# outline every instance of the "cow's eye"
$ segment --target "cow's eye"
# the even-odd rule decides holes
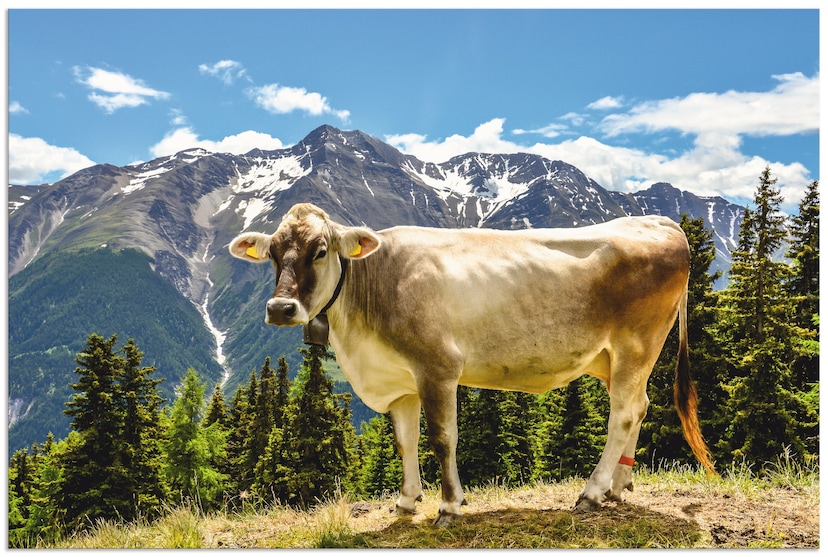
[[[319,260],[323,258],[327,255],[327,253],[326,249],[323,248],[318,251],[314,259],[317,260]]]

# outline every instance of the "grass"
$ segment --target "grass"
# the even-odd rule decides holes
[[[439,489],[430,485],[416,515],[404,518],[393,515],[394,497],[359,502],[342,495],[323,502],[308,511],[262,504],[248,506],[241,512],[224,511],[204,514],[194,507],[169,508],[159,520],[124,524],[101,522],[85,532],[48,547],[76,548],[543,548],[610,548],[819,547],[819,472],[816,463],[804,467],[784,455],[760,474],[741,464],[725,469],[720,477],[708,478],[703,471],[675,464],[635,471],[635,491],[626,495],[624,503],[610,503],[594,513],[576,514],[571,509],[585,482],[580,479],[510,488],[495,484],[468,490],[464,516],[448,527],[438,528],[431,524],[439,506]]]

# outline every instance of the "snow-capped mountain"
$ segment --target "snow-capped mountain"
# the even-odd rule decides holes
[[[241,230],[274,231],[284,212],[297,202],[311,202],[325,209],[336,221],[380,229],[401,224],[441,227],[529,228],[582,226],[622,216],[658,213],[679,220],[681,213],[703,218],[714,234],[718,255],[715,268],[727,270],[744,209],[721,198],[702,198],[664,183],[636,193],[610,192],[571,165],[530,154],[465,154],[439,164],[422,162],[365,133],[321,126],[292,147],[273,151],[255,150],[240,156],[194,149],[131,166],[96,165],[49,186],[12,186],[9,190],[9,407],[15,409],[10,432],[10,451],[45,437],[45,432],[21,434],[35,422],[49,422],[36,410],[49,396],[61,403],[67,399],[75,357],[89,333],[148,336],[138,344],[151,360],[170,369],[158,369],[171,389],[186,369],[175,368],[183,354],[201,354],[206,359],[197,364],[210,382],[224,379],[229,390],[246,380],[250,370],[262,364],[265,355],[286,355],[296,364],[301,332],[265,326],[262,318],[263,304],[274,284],[270,267],[247,265],[230,257],[225,246]],[[124,276],[127,266],[96,269],[55,293],[61,278],[74,263],[87,266],[97,252],[132,254],[148,258]],[[171,284],[181,301],[169,308],[170,315],[143,315],[140,303],[124,313],[125,300],[151,295],[140,289],[162,289]],[[129,324],[135,322],[186,325],[196,319],[198,331],[150,334],[147,327],[132,333]],[[100,300],[94,308],[71,315],[73,336],[65,331],[68,318],[60,308],[80,307],[93,294]],[[62,415],[52,421],[54,430],[68,423]],[[95,280],[111,271],[114,278],[104,285]],[[101,255],[94,265],[113,265]]]

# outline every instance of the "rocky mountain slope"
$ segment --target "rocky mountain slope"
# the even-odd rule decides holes
[[[664,183],[636,193],[610,192],[569,164],[530,154],[465,154],[440,164],[422,162],[364,133],[321,126],[293,147],[272,151],[255,150],[240,156],[194,149],[133,166],[96,165],[49,186],[12,186],[9,190],[9,362],[10,450],[44,439],[48,427],[61,437],[69,423],[60,412],[71,391],[67,385],[74,380],[74,358],[90,332],[136,338],[148,364],[155,365],[169,395],[186,368],[168,352],[200,354],[192,364],[211,383],[224,382],[226,391],[234,391],[267,356],[287,355],[292,371],[298,369],[301,331],[268,327],[262,322],[263,305],[274,285],[270,266],[247,265],[230,257],[225,246],[242,230],[273,232],[283,213],[296,202],[315,202],[341,223],[362,224],[378,229],[400,224],[442,227],[487,227],[504,229],[581,226],[627,215],[659,213],[678,220],[683,212],[703,219],[714,234],[719,257],[714,267],[727,270],[744,209],[721,198],[702,198]],[[130,323],[159,323],[158,311],[149,314],[149,303],[125,304],[125,300],[167,299],[166,284],[177,299],[158,332],[149,335],[150,325],[136,329]],[[61,308],[78,308],[71,329]],[[98,251],[124,255],[120,258],[94,256]],[[74,276],[70,285],[59,279]],[[94,308],[83,302],[96,298]],[[143,255],[147,262],[133,266]],[[141,342],[136,335],[147,332]]]

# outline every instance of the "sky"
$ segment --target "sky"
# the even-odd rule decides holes
[[[703,196],[719,195],[743,205],[752,199],[762,170],[769,165],[792,213],[809,183],[820,178],[819,12],[816,1],[785,4],[802,9],[297,9],[26,9],[14,5],[8,12],[8,181],[12,184],[47,184],[94,164],[130,165],[196,147],[239,155],[255,148],[269,150],[292,146],[320,125],[363,131],[425,161],[442,162],[466,152],[533,153],[570,163],[611,191],[637,191],[662,181]]]

